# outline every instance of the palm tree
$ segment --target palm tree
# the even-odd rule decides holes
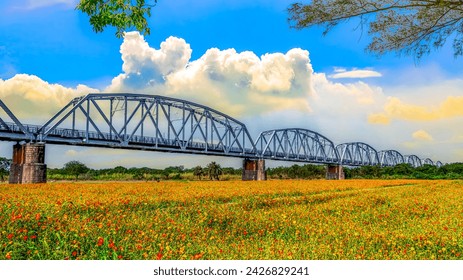
[[[198,177],[199,180],[201,180],[201,176],[204,175],[204,172],[202,167],[200,166],[196,166],[193,170],[193,175]]]
[[[219,175],[223,174],[222,173],[222,170],[221,166],[214,161],[210,163],[209,163],[206,168],[207,168],[207,172],[209,176],[210,180],[219,180]]]

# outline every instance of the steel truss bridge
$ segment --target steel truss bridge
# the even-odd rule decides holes
[[[33,142],[64,145],[75,145],[99,147],[210,155],[257,159],[265,159],[291,161],[305,163],[330,164],[346,166],[392,166],[404,163],[417,167],[427,164],[441,166],[440,160],[435,162],[428,158],[422,159],[415,155],[403,155],[395,150],[384,150],[378,151],[368,144],[359,142],[344,143],[336,145],[326,137],[314,131],[301,128],[277,129],[261,132],[255,141],[243,123],[223,113],[203,105],[184,100],[154,95],[116,93],[118,94],[90,94],[72,100],[43,125],[22,124],[0,99],[0,107],[3,114],[0,118],[0,141]]]

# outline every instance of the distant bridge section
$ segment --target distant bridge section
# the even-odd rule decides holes
[[[395,150],[383,150],[378,152],[381,167],[382,166],[394,166],[398,164],[401,164],[405,162],[404,158],[402,154]]]
[[[374,148],[369,145],[365,143],[359,142],[352,142],[350,143],[345,143],[337,145],[336,148],[340,157],[338,162],[342,165],[354,166],[375,165],[380,165],[380,161],[379,158],[378,153]]]
[[[18,142],[13,148],[13,160],[10,170],[10,183],[34,183],[46,181],[45,144],[74,145],[194,154],[212,155],[244,158],[243,167],[243,180],[266,180],[265,159],[322,164],[327,164],[327,178],[344,179],[343,166],[394,166],[405,162],[417,168],[425,164],[443,166],[440,161],[434,162],[429,158],[422,160],[416,155],[402,156],[398,151],[392,150],[377,151],[370,145],[360,142],[343,143],[336,146],[332,141],[317,132],[301,128],[286,128],[263,131],[254,142],[243,123],[223,113],[206,106],[184,100],[164,96],[121,93],[90,94],[72,100],[43,125],[22,124],[0,99],[0,140]]]
[[[422,161],[418,156],[414,155],[408,155],[404,156],[404,162],[411,165],[412,166],[416,168],[422,166]]]
[[[320,134],[310,130],[298,128],[290,128],[288,129],[281,129],[265,131],[260,134],[255,142],[255,146],[261,158],[291,161],[318,163],[327,164],[332,163],[337,164],[339,161],[339,157],[336,149],[332,141]]]

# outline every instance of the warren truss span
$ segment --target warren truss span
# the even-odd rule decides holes
[[[13,148],[13,160],[10,170],[10,183],[34,183],[46,181],[45,144],[75,145],[153,151],[209,155],[243,158],[243,180],[265,180],[265,159],[328,165],[326,178],[343,179],[342,166],[358,166],[369,165],[392,166],[402,163],[408,163],[416,167],[424,164],[443,165],[438,160],[435,164],[430,158],[422,160],[416,155],[402,156],[398,151],[392,150],[377,151],[368,144],[357,142],[345,143],[336,145],[326,137],[316,132],[301,128],[288,128],[263,131],[254,142],[245,124],[223,113],[206,106],[188,101],[164,96],[122,93],[89,94],[72,100],[43,125],[22,124],[0,99],[0,140],[18,142]]]

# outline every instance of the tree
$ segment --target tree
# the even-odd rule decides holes
[[[80,0],[79,4],[76,7],[76,9],[86,14],[90,17],[89,21],[96,33],[101,32],[108,26],[112,26],[116,28],[116,37],[121,38],[126,30],[131,29],[135,29],[146,35],[150,35],[150,28],[148,27],[147,18],[151,16],[151,8],[155,6],[158,0]]]
[[[221,166],[214,161],[210,163],[209,163],[206,168],[207,168],[207,172],[209,176],[210,180],[219,180],[219,175],[222,175],[222,170]]]
[[[75,180],[77,181],[79,175],[82,174],[87,173],[89,170],[89,168],[84,164],[78,161],[71,161],[67,163],[64,166],[63,170],[64,170],[66,174],[75,176]]]
[[[200,166],[196,166],[193,170],[193,175],[198,177],[199,180],[201,180],[201,177],[204,173],[203,168]]]
[[[463,56],[463,0],[387,0],[383,1],[369,0],[312,0],[310,4],[294,3],[288,9],[290,22],[292,27],[299,29],[315,26],[324,26],[323,36],[339,24],[354,18],[360,19],[359,26],[363,29],[368,24],[368,34],[373,37],[366,49],[371,52],[380,55],[391,51],[401,54],[412,55],[419,59],[433,49],[437,49],[443,46],[448,38],[453,39],[454,56]]]
[[[0,157],[0,179],[2,182],[4,181],[6,176],[8,176],[12,162],[12,161],[13,160],[9,159],[3,157]]]

